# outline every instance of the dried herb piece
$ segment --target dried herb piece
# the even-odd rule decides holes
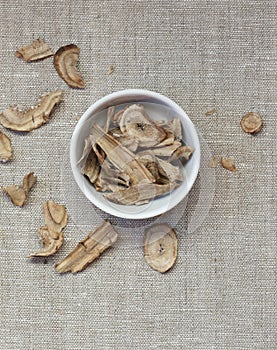
[[[263,122],[261,116],[257,113],[253,112],[249,112],[249,113],[242,117],[240,124],[244,132],[252,134],[259,132],[261,129],[263,125]]]
[[[64,227],[66,226],[68,218],[66,211],[65,206],[58,204],[53,201],[49,200],[50,201],[45,202],[43,206],[44,217],[45,219],[45,223],[48,228],[51,232],[61,232]]]
[[[53,238],[53,235],[50,230],[46,227],[41,227],[38,232],[41,237],[43,244],[43,249],[40,250],[31,254],[28,258],[35,257],[44,257],[52,255],[58,251],[62,245],[64,240],[64,237],[62,233],[57,234]]]
[[[12,158],[12,151],[11,142],[9,138],[4,133],[0,131],[0,162],[6,162]]]
[[[36,184],[37,180],[37,178],[34,174],[33,172],[30,173],[24,176],[22,186],[18,185],[14,185],[8,186],[3,188],[3,190],[10,198],[14,205],[22,207],[26,204],[28,198],[28,194],[32,187]]]
[[[108,133],[110,125],[113,119],[115,111],[115,107],[114,106],[110,106],[107,111],[107,119],[106,123],[105,132]]]
[[[105,198],[112,202],[123,205],[139,205],[147,200],[153,199],[176,189],[180,185],[176,183],[170,183],[162,185],[161,184],[143,183],[139,184],[133,185],[126,189],[111,193],[104,194]]]
[[[51,113],[55,105],[61,101],[62,95],[62,90],[58,90],[42,96],[36,106],[23,111],[19,111],[17,107],[10,107],[0,114],[0,123],[5,127],[12,130],[19,131],[28,132],[37,128],[46,123],[49,119]]]
[[[171,156],[168,160],[170,162],[174,161],[178,159],[182,159],[186,161],[188,161],[193,153],[194,152],[194,148],[189,146],[181,146],[174,151]]]
[[[95,125],[93,128],[92,133],[93,142],[99,145],[105,153],[109,161],[118,169],[123,172],[127,173],[130,177],[132,183],[138,183],[142,181],[147,182],[152,182],[155,180],[146,168],[136,159],[134,154],[124,147],[115,139],[110,135],[105,133],[99,126]]]
[[[43,249],[40,250],[31,254],[29,257],[36,257],[49,256],[54,254],[63,244],[64,238],[62,231],[65,226],[66,226],[68,218],[65,207],[52,201],[48,201],[43,204],[43,209],[46,226],[39,229],[39,233],[42,239],[43,245]]]
[[[210,110],[205,113],[206,116],[210,116],[216,113],[217,112],[215,108],[214,108]]]
[[[76,66],[79,60],[79,56],[80,50],[75,44],[69,44],[58,49],[54,56],[54,65],[57,71],[60,76],[68,85],[72,87],[81,89],[85,87],[85,83],[84,83],[83,79],[77,69]]]
[[[234,159],[232,158],[225,158],[221,157],[221,163],[224,168],[230,171],[235,172],[237,171],[237,169],[235,165]]]
[[[108,72],[108,75],[111,75],[115,70],[115,66],[114,65],[110,65]]]
[[[169,270],[174,264],[176,260],[177,256],[177,237],[175,232],[169,225],[165,224],[156,224],[145,230],[144,239],[144,256],[146,261],[153,269],[163,273]]]
[[[43,39],[38,39],[36,40],[35,40],[29,45],[22,47],[16,51],[15,55],[17,56],[15,57],[21,58],[25,61],[28,62],[40,60],[54,55],[54,54],[48,44],[47,45]]]
[[[108,248],[116,242],[118,236],[112,225],[107,221],[106,221],[94,230],[95,231],[90,232],[86,238],[80,242],[78,244],[74,250],[66,257],[55,266],[56,271],[60,273],[69,272],[75,273],[83,270],[84,269],[104,252]]]
[[[152,147],[156,145],[165,139],[167,135],[163,129],[158,126],[150,119],[142,105],[133,104],[126,109],[120,119],[119,124],[120,129],[123,134],[130,136],[137,139],[140,147]]]
[[[210,168],[215,168],[217,165],[217,157],[215,156],[213,156],[208,165]]]

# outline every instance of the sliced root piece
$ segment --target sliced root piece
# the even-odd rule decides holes
[[[62,95],[62,90],[58,90],[42,96],[38,104],[34,107],[32,107],[24,111],[19,111],[17,107],[10,107],[0,114],[0,123],[5,127],[12,130],[19,131],[28,132],[37,128],[46,123],[49,119],[51,113],[55,105],[61,101]]]
[[[111,75],[115,70],[115,66],[114,65],[110,65],[108,72],[108,75]]]
[[[223,158],[222,156],[221,161],[221,163],[224,168],[230,171],[235,172],[237,171],[237,169],[235,165],[234,159],[232,158]]]
[[[159,148],[155,148],[151,149],[152,153],[156,155],[157,156],[166,157],[170,157],[173,153],[176,150],[181,146],[181,142],[177,141],[173,141],[175,142],[171,145],[166,146]]]
[[[210,168],[215,168],[217,165],[217,157],[215,156],[213,156],[209,162],[208,165]]]
[[[133,185],[127,189],[116,192],[105,194],[104,197],[108,200],[117,204],[126,205],[139,205],[147,200],[153,199],[159,196],[163,195],[172,191],[180,185],[175,183],[171,183],[163,185],[157,184],[141,183],[143,184]]]
[[[45,223],[50,232],[57,233],[61,232],[64,227],[66,226],[68,218],[66,211],[65,206],[56,203],[50,200],[43,204],[43,209],[45,221]]]
[[[64,206],[56,203],[52,201],[48,201],[43,204],[43,209],[46,226],[39,229],[39,233],[42,239],[43,243],[43,249],[32,254],[28,257],[37,257],[48,256],[52,255],[57,252],[58,249],[62,246],[64,239],[62,232],[63,228],[66,226],[68,217]]]
[[[43,39],[38,39],[36,40],[35,40],[29,45],[22,47],[16,51],[15,55],[17,56],[15,57],[21,58],[25,61],[28,62],[40,60],[54,55],[54,54],[48,44],[47,45]]]
[[[99,145],[105,153],[108,160],[119,170],[129,175],[130,177],[131,183],[138,183],[142,181],[147,182],[154,182],[155,180],[145,166],[138,161],[133,153],[123,146],[115,139],[109,134],[105,134],[99,126],[95,125],[92,130],[93,142]]]
[[[30,254],[29,258],[34,257],[44,257],[52,255],[58,251],[62,245],[64,240],[64,235],[60,232],[55,235],[55,237],[54,238],[52,234],[47,227],[42,227],[39,229],[39,233],[42,239],[43,245],[43,249],[40,250],[31,254]]]
[[[194,152],[194,148],[189,146],[181,146],[174,151],[171,156],[168,160],[168,162],[172,162],[178,159],[185,160],[183,161],[188,161],[193,153]]]
[[[4,133],[0,131],[0,162],[6,162],[12,158],[12,151],[11,142],[9,138]]]
[[[81,170],[82,173],[88,177],[91,183],[95,183],[100,171],[100,168],[98,160],[94,151],[92,150],[91,150],[86,160],[85,164]]]
[[[24,204],[25,206],[28,197],[26,192],[25,192],[21,186],[16,185],[12,185],[10,186],[4,187],[3,190],[10,198],[14,205],[22,207]]]
[[[28,198],[28,194],[31,189],[35,184],[37,180],[37,177],[35,176],[33,172],[24,176],[23,180],[23,184],[22,186],[14,185],[8,186],[3,188],[3,190],[10,198],[14,205],[22,207],[26,204]]]
[[[77,69],[76,66],[79,60],[79,56],[80,50],[75,44],[69,44],[71,45],[64,46],[58,49],[54,56],[54,65],[57,71],[60,76],[68,85],[72,87],[81,89],[85,87],[85,83],[84,83],[83,79]]]
[[[83,270],[84,269],[104,252],[104,251],[115,243],[118,235],[112,226],[108,221],[106,221],[90,233],[88,235],[85,239],[80,242],[72,252],[55,266],[56,271],[60,273],[69,272],[75,273]]]
[[[240,124],[244,132],[252,134],[256,133],[260,131],[263,125],[263,121],[261,117],[258,113],[253,112],[249,112],[249,113],[242,117]]]
[[[110,106],[107,111],[107,119],[105,128],[105,132],[108,133],[110,126],[111,123],[113,119],[115,111],[115,106]]]
[[[119,122],[120,129],[123,134],[137,138],[141,147],[150,147],[154,146],[162,141],[166,138],[166,134],[164,130],[155,124],[148,116],[143,106],[139,105],[133,104],[126,109],[123,114]]]
[[[166,161],[163,160],[157,157],[158,164],[159,168],[159,173],[163,176],[167,178],[172,183],[176,181],[183,181],[183,176],[179,166],[175,166]]]
[[[163,273],[169,270],[174,264],[176,260],[178,247],[177,246],[177,237],[175,231],[171,227],[166,224],[156,224],[145,230],[144,239],[144,256],[146,261],[149,265],[153,269]]]

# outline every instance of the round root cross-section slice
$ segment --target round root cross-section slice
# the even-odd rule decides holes
[[[158,271],[162,273],[166,272],[173,266],[176,260],[177,256],[177,237],[175,232],[169,225],[165,224],[156,224],[145,230],[144,241],[144,255],[145,259],[149,266]]]
[[[85,87],[85,83],[84,83],[83,79],[77,69],[76,66],[79,60],[79,56],[80,50],[75,44],[71,44],[62,47],[58,49],[54,56],[54,65],[57,71],[60,76],[68,85],[72,87],[81,89]]]
[[[244,132],[252,134],[259,132],[261,130],[263,123],[262,119],[260,115],[254,112],[249,112],[249,113],[242,117],[240,124]]]

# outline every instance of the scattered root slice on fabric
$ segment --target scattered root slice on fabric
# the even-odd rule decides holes
[[[44,59],[54,55],[54,53],[46,42],[42,39],[36,39],[30,44],[22,47],[18,49],[15,53],[16,57],[20,58],[27,62],[30,62]]]
[[[65,206],[58,204],[53,201],[49,200],[43,204],[43,210],[45,222],[46,226],[39,229],[39,233],[42,239],[43,249],[33,253],[28,256],[29,258],[34,257],[44,257],[52,255],[58,251],[63,244],[64,238],[62,231],[67,224],[68,218]]]
[[[115,70],[115,65],[110,65],[109,69],[108,70],[108,75],[111,75]]]
[[[83,270],[91,263],[97,258],[107,249],[113,245],[116,241],[118,236],[112,225],[107,221],[106,221],[87,235],[71,252],[71,253],[58,263],[55,268],[58,273],[72,272],[73,273],[79,272]]]
[[[253,112],[249,112],[249,113],[243,116],[240,122],[241,127],[245,133],[253,134],[257,133],[261,130],[263,125],[263,121],[261,117],[258,113]]]
[[[218,162],[217,157],[215,156],[213,156],[209,162],[208,165],[210,168],[215,168],[217,166]]]
[[[206,112],[205,113],[206,116],[210,116],[216,114],[217,110],[214,108],[212,108],[212,109]]]
[[[11,142],[8,136],[4,134],[4,133],[0,131],[0,162],[2,162],[4,163],[12,159],[13,150],[12,149]]]
[[[163,223],[164,224],[155,224],[149,228],[146,229],[144,235],[144,241],[143,245],[144,249],[144,256],[146,261],[150,267],[159,272],[163,273],[167,271],[172,268],[176,261],[177,257],[178,246],[178,242],[176,234],[174,230],[167,224]]]
[[[76,67],[79,60],[79,56],[80,50],[75,44],[69,44],[58,49],[54,56],[54,66],[60,76],[70,87],[75,88],[81,89],[85,88],[85,84],[83,79]]]
[[[234,159],[229,157],[230,158],[224,158],[222,156],[220,161],[222,166],[226,169],[232,172],[236,172],[237,170],[237,168],[236,168]]]
[[[49,121],[52,112],[55,105],[61,101],[62,97],[62,90],[57,90],[52,92],[42,95],[37,105],[33,107],[33,106],[25,110],[21,111],[16,107],[10,107],[1,113],[0,114],[0,123],[6,128],[16,131],[28,132],[40,127],[42,125]]]
[[[1,188],[3,189],[3,190],[8,196],[11,200],[14,205],[19,206],[21,207],[25,205],[28,199],[28,195],[31,188],[35,185],[37,181],[37,177],[35,176],[33,172],[30,173],[24,176],[22,185],[13,185]]]

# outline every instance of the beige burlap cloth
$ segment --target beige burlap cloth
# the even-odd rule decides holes
[[[14,161],[1,165],[0,186],[20,182],[24,174],[32,170],[38,175],[38,181],[25,208],[15,208],[4,195],[0,195],[0,265],[1,281],[0,348],[4,350],[18,349],[51,350],[95,349],[234,350],[276,350],[276,76],[276,0],[221,1],[141,0],[62,1],[0,0],[0,109],[4,110],[9,104],[32,105],[43,92],[61,88],[64,92],[64,99],[48,124],[26,135],[6,131],[14,146]],[[53,268],[53,264],[68,253],[85,234],[79,230],[78,212],[72,212],[71,202],[66,203],[64,191],[70,184],[60,176],[66,167],[68,146],[76,121],[76,115],[83,113],[92,102],[109,93],[125,88],[144,88],[165,94],[181,105],[194,123],[214,156],[234,156],[238,169],[238,173],[231,173],[219,166],[215,170],[215,188],[212,205],[207,201],[199,203],[198,192],[194,189],[189,196],[187,206],[176,226],[179,237],[179,255],[175,267],[165,275],[155,272],[145,263],[141,247],[116,247],[108,251],[84,272],[77,275],[58,275]],[[15,57],[14,51],[38,37],[43,38],[56,50],[63,45],[75,42],[81,49],[79,68],[86,81],[86,90],[72,90],[60,79],[52,65],[52,58],[29,64]],[[42,202],[50,198],[68,205],[70,220],[65,232],[65,244],[59,253],[46,260],[29,261],[26,256],[39,247],[37,228],[43,224]],[[239,123],[242,115],[254,109],[264,118],[264,128],[255,137],[242,132]],[[187,230],[190,210],[200,205],[203,221],[192,233]],[[204,115],[213,107],[218,112],[211,116]],[[78,202],[79,211],[85,210],[85,202]],[[108,71],[111,64],[115,66],[115,72],[109,76]]]

